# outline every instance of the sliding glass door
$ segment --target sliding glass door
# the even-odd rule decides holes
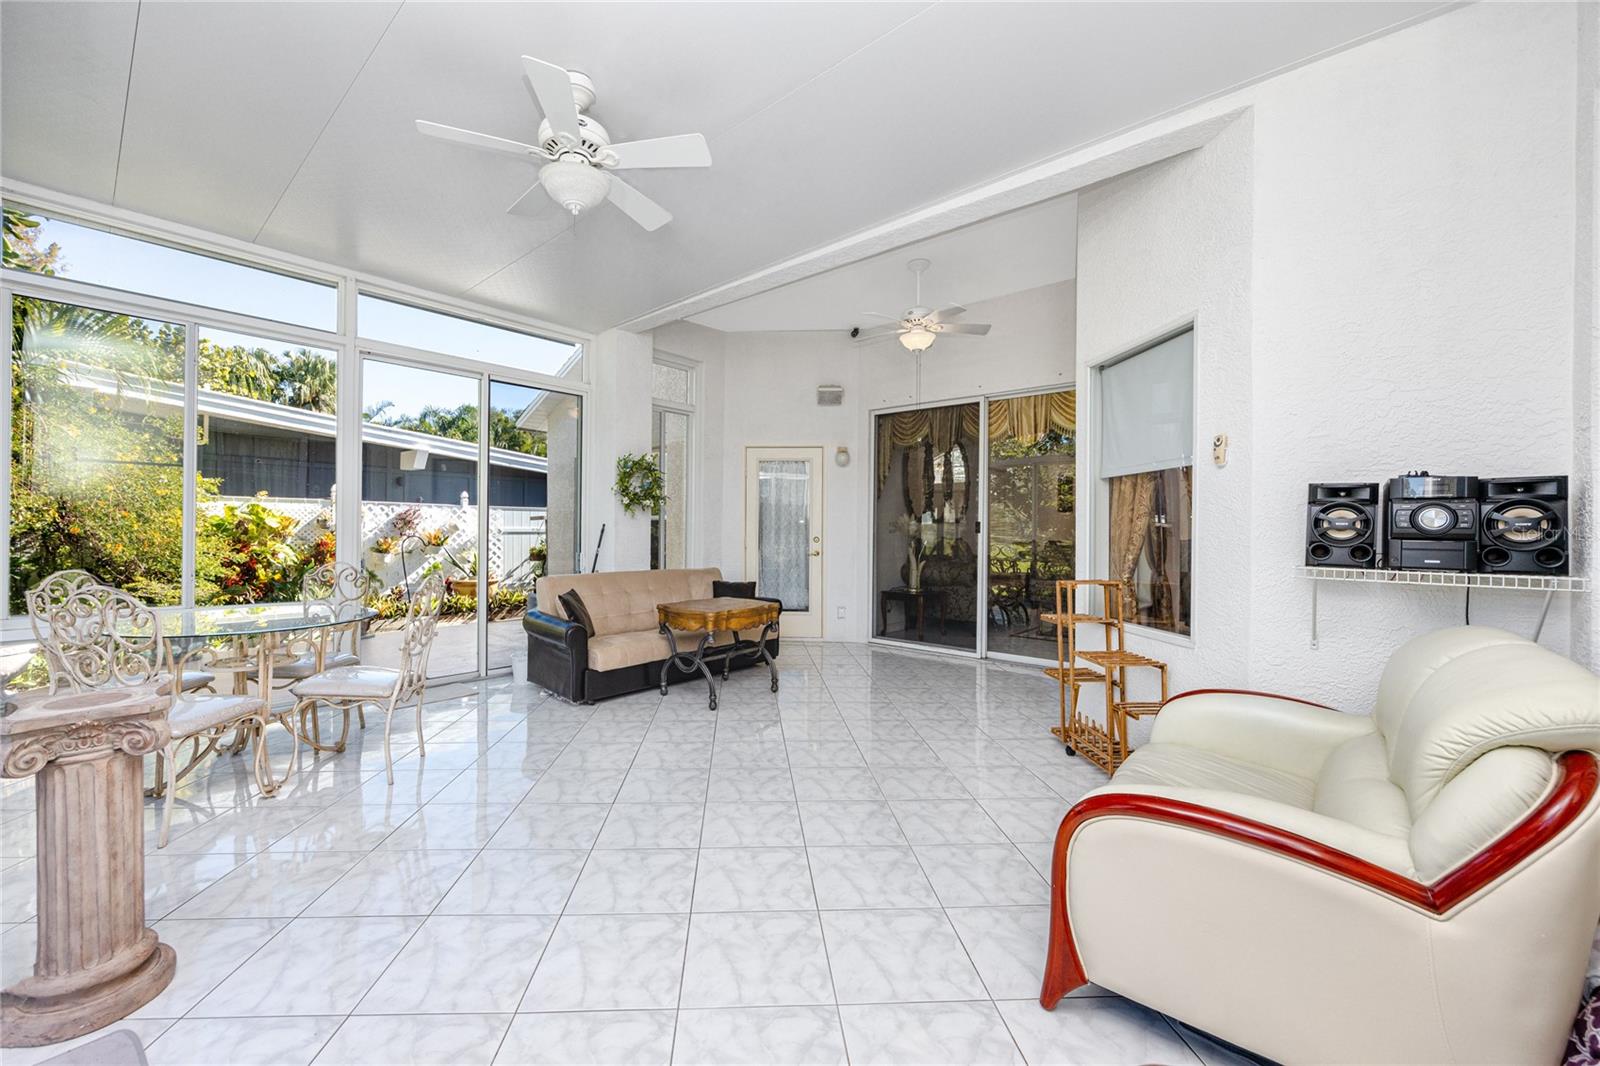
[[[1045,660],[1054,658],[1056,629],[1040,615],[1054,611],[1055,581],[1075,576],[1076,446],[1076,393],[1069,389],[875,414],[872,623],[875,639],[957,649],[979,654]]]
[[[480,377],[366,357],[362,363],[362,412],[361,533],[365,566],[372,579],[379,613],[363,644],[363,656],[380,665],[397,666],[406,604],[411,593],[431,574],[441,573],[447,587],[428,667],[428,677],[476,674],[479,666],[478,601],[479,542],[478,499]]]
[[[1064,390],[1040,394],[993,399],[987,403],[987,650],[992,653],[1054,659],[1056,626],[1039,617],[1054,610],[1054,582],[1075,576],[1075,391]]]
[[[979,586],[981,487],[978,477],[981,448],[980,404],[967,403],[880,414],[875,418],[875,485],[873,535],[873,626],[878,638],[979,651],[980,590]]]
[[[578,396],[491,378],[489,382],[489,438],[487,615],[488,621],[487,662],[490,670],[508,667],[525,675],[526,637],[520,623],[540,576],[577,572],[579,561],[578,524],[582,402]]]

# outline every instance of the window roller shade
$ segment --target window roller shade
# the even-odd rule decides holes
[[[1193,464],[1193,333],[1191,329],[1100,370],[1100,477],[1108,478]]]

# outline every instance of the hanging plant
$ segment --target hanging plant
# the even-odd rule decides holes
[[[616,466],[617,473],[613,490],[624,510],[630,516],[641,510],[647,513],[653,513],[660,509],[666,500],[664,475],[654,456],[646,454],[642,455],[624,454],[618,458]]]

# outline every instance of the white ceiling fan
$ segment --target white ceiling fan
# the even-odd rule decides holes
[[[875,312],[862,312],[871,316],[892,319],[891,323],[866,329],[853,329],[850,334],[861,344],[871,343],[896,336],[901,345],[909,351],[919,353],[929,348],[940,334],[986,335],[992,327],[988,324],[951,322],[967,310],[957,304],[936,311],[922,305],[921,287],[922,275],[931,265],[928,259],[918,258],[910,261],[907,266],[916,276],[916,304],[898,317]]]
[[[709,167],[711,160],[705,138],[697,133],[612,144],[604,127],[586,112],[596,101],[594,86],[587,76],[525,55],[521,59],[525,83],[544,116],[534,145],[418,119],[415,124],[421,133],[458,144],[541,162],[538,182],[507,209],[512,212],[531,215],[544,205],[539,189],[576,216],[608,199],[649,232],[669,222],[672,214],[615,175],[614,170],[654,168]]]

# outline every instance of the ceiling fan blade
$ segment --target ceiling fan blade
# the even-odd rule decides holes
[[[901,316],[891,315],[879,312],[871,311],[862,311],[860,313],[866,316],[881,318],[889,320],[897,323],[901,321]]]
[[[890,324],[875,326],[861,331],[853,338],[859,343],[865,343],[897,335],[902,330],[899,324],[895,322]]]
[[[527,190],[507,209],[507,213],[515,214],[526,217],[532,217],[540,214],[552,203],[541,182],[537,181]]]
[[[991,324],[969,323],[935,323],[937,333],[980,335],[987,335],[991,328]]]
[[[937,323],[949,318],[953,318],[965,313],[967,309],[959,305],[954,305],[935,311],[925,317],[925,321],[931,323]]]
[[[490,135],[449,126],[425,120],[417,119],[415,125],[419,132],[435,138],[480,149],[527,159],[545,159],[542,152],[534,146]]]
[[[610,175],[610,185],[607,198],[647,231],[654,231],[672,220],[671,214],[635,188],[614,175]]]
[[[616,169],[707,167],[712,163],[705,137],[698,133],[693,133],[609,145],[611,152],[617,156]]]
[[[581,139],[577,107],[574,99],[571,79],[567,71],[555,65],[524,55],[522,59],[525,82],[555,134],[566,133],[575,140]]]

